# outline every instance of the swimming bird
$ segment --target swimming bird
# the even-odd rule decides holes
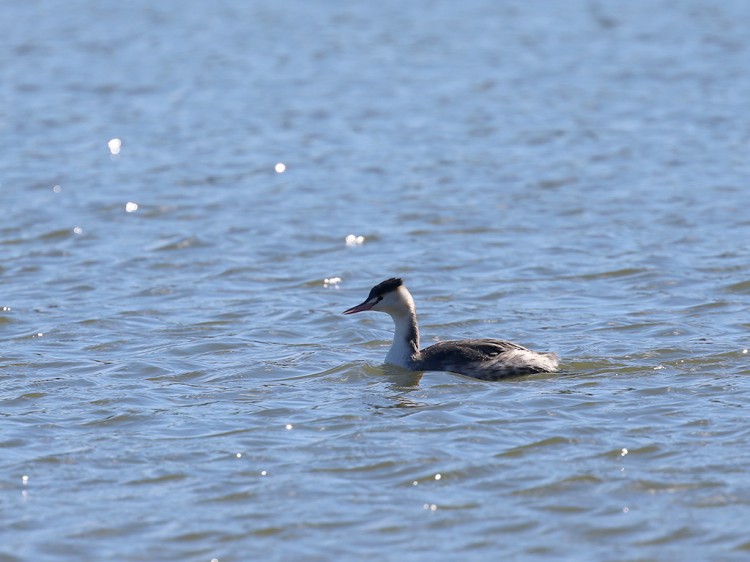
[[[400,278],[390,278],[373,287],[364,302],[345,311],[345,315],[371,310],[389,314],[395,325],[394,340],[384,362],[415,371],[448,371],[483,380],[494,380],[533,373],[554,372],[558,370],[558,360],[555,354],[536,352],[514,343],[495,339],[472,339],[440,342],[421,350],[414,299]]]

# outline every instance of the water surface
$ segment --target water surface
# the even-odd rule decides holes
[[[750,359],[750,220],[747,214],[750,128],[750,5],[742,0],[505,2],[339,4],[324,2],[38,2],[5,5],[0,56],[0,282],[0,560],[441,560],[536,559],[614,560],[745,559],[749,553]],[[565,372],[490,384],[447,373],[409,374],[381,367],[393,329],[384,315],[341,316],[378,281],[402,275],[417,300],[424,344],[457,337],[501,337],[561,355]]]

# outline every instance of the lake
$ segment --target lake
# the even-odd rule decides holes
[[[745,560],[750,556],[750,352],[750,3],[740,0],[631,0],[336,2],[38,0],[4,3],[0,63],[0,560],[246,561],[271,560]],[[494,336],[560,355],[563,372],[488,383],[445,372],[410,373],[382,366],[394,330],[387,315],[340,313],[363,300],[372,286],[391,276],[402,277],[416,299],[424,345],[447,339]]]

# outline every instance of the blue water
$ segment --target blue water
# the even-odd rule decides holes
[[[400,560],[743,560],[748,557],[750,409],[750,198],[750,4],[743,0],[482,2],[179,2],[4,2],[0,28],[0,450],[0,560]],[[393,330],[383,315],[342,316],[341,311],[363,300],[371,286],[390,276],[402,276],[416,299],[424,345],[449,338],[500,337],[561,355],[564,372],[490,384],[448,373],[409,374],[382,367]]]

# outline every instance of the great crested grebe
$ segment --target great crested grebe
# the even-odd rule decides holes
[[[415,371],[448,371],[484,380],[497,380],[503,378],[528,374],[557,371],[558,361],[555,353],[542,353],[533,351],[511,342],[494,339],[474,339],[439,342],[420,351],[419,346],[419,333],[414,300],[400,278],[391,278],[373,287],[364,302],[345,311],[344,315],[370,310],[384,312],[390,315],[396,327],[392,345],[384,362]]]

